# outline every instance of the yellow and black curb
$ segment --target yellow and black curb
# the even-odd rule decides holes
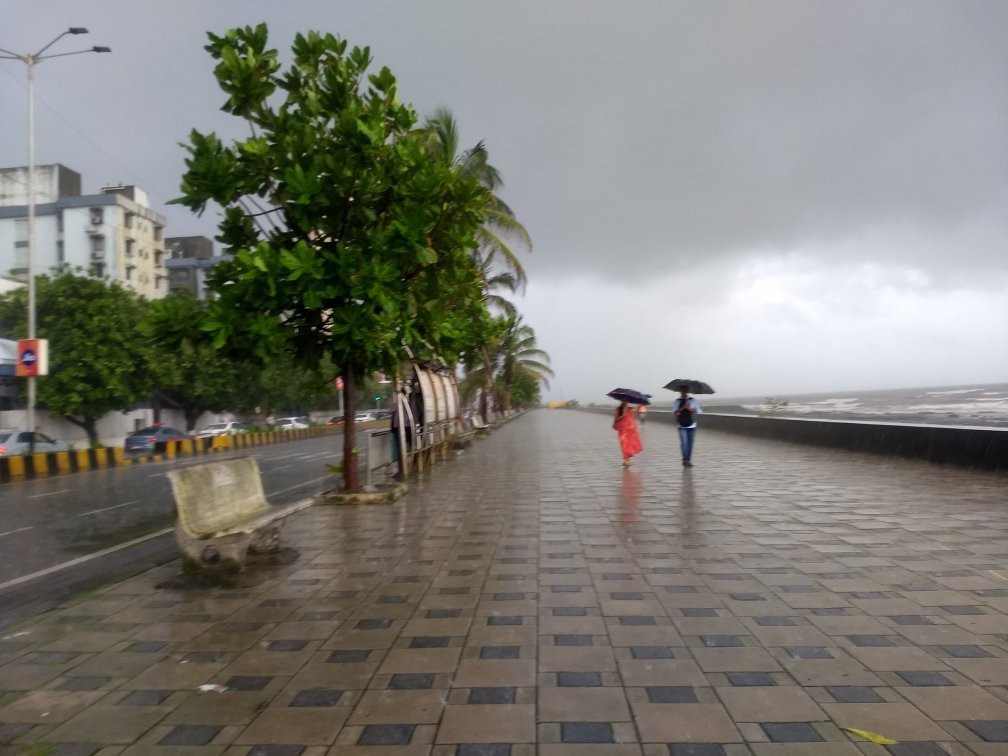
[[[31,478],[37,478],[111,467],[124,467],[180,457],[193,457],[215,452],[257,447],[266,445],[327,435],[338,429],[329,426],[287,431],[267,431],[159,444],[154,454],[138,457],[126,456],[122,447],[108,447],[5,457],[0,457],[0,484]]]

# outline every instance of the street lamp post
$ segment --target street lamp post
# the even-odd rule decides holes
[[[96,46],[86,49],[63,53],[43,54],[65,35],[87,34],[88,30],[82,27],[71,27],[56,37],[34,54],[19,54],[0,48],[0,59],[9,59],[18,60],[27,66],[28,111],[28,232],[27,237],[28,339],[36,339],[35,275],[34,244],[35,216],[35,146],[34,109],[34,69],[37,64],[46,59],[86,53],[106,53],[111,51],[109,47]],[[27,430],[31,433],[30,450],[34,451],[36,387],[34,375],[28,378]]]

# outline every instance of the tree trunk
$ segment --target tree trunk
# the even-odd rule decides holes
[[[195,407],[187,407],[184,411],[186,422],[186,432],[192,432],[195,428],[196,422],[202,414],[202,410]]]
[[[488,348],[484,345],[482,350],[484,360],[485,384],[481,397],[480,408],[483,424],[489,424],[489,410],[488,395],[492,396],[494,391],[493,380],[493,371],[489,352]]]
[[[344,399],[345,403],[344,412],[343,484],[345,492],[352,492],[359,489],[359,480],[357,458],[355,419],[357,402],[356,381],[356,372],[352,363],[346,362],[343,367]]]
[[[89,440],[89,444],[91,448],[97,448],[99,444],[96,427],[97,419],[85,417],[81,420],[69,415],[63,415],[64,419],[79,427],[85,431]]]

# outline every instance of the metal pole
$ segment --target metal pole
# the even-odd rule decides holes
[[[28,298],[28,339],[36,339],[35,272],[35,139],[34,118],[34,76],[35,56],[27,56],[26,62],[28,74],[28,242],[27,252]],[[30,451],[34,451],[35,414],[36,396],[36,376],[28,376],[27,430],[31,433]]]
[[[34,98],[34,66],[46,58],[62,57],[90,52],[102,53],[111,51],[109,47],[95,46],[87,50],[78,50],[65,53],[42,55],[66,34],[76,35],[89,33],[87,29],[82,27],[70,27],[34,54],[20,54],[0,48],[0,58],[18,60],[27,66],[28,101],[28,222],[27,245],[28,339],[36,339],[35,242],[35,155]],[[35,413],[36,401],[36,376],[29,376],[26,421],[27,429],[30,433],[30,451],[34,451]]]

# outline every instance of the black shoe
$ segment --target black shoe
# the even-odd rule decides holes
[[[691,461],[687,460],[683,460],[683,466],[689,467],[693,466],[692,465]]]

